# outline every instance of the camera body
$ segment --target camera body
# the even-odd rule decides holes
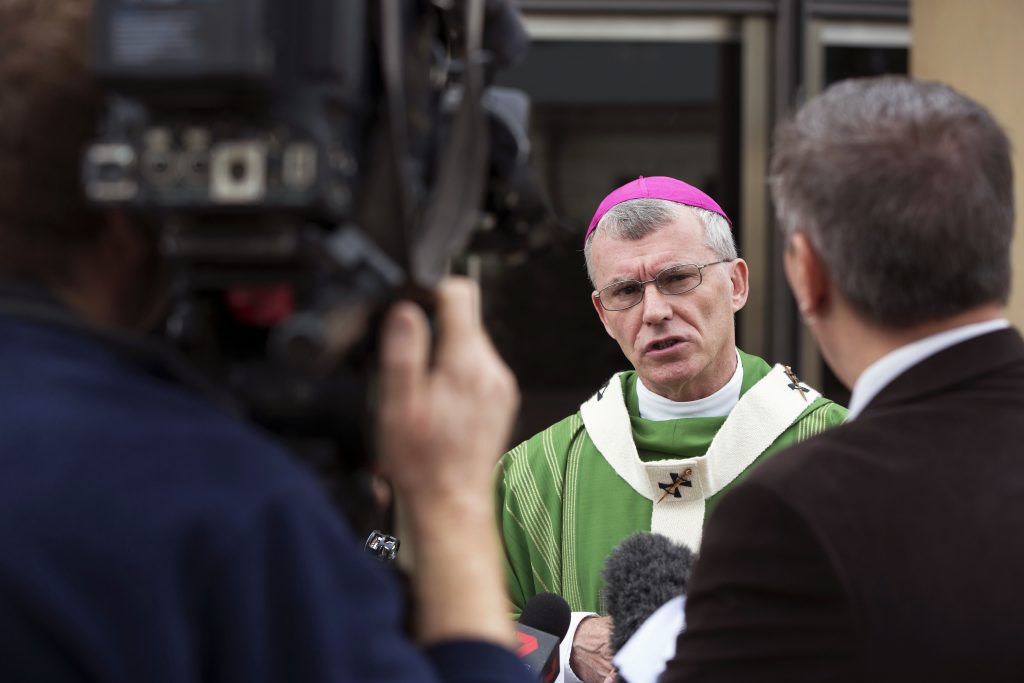
[[[169,305],[165,335],[197,365],[238,399],[251,419],[281,437],[315,465],[328,483],[362,468],[370,460],[368,390],[375,325],[381,309],[397,296],[425,296],[486,215],[515,217],[501,199],[520,190],[526,172],[526,98],[486,88],[495,69],[518,60],[528,41],[508,0],[96,0],[94,14],[94,71],[108,98],[97,139],[83,153],[83,190],[94,205],[126,211],[155,230],[168,271]],[[516,195],[518,206],[543,205]]]
[[[285,3],[268,0],[177,1],[97,0],[94,72],[113,96],[100,140],[87,151],[84,188],[92,200],[150,210],[229,214],[247,211],[262,214],[279,211],[327,223],[339,223],[351,214],[361,138],[376,99],[371,74],[367,3],[357,1],[301,0]]]

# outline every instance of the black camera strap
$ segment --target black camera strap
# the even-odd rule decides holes
[[[411,265],[413,274],[419,284],[430,286],[437,282],[447,271],[450,256],[465,247],[480,218],[478,208],[483,200],[487,177],[488,144],[487,123],[483,107],[485,57],[482,48],[485,14],[484,0],[468,0],[462,4],[464,41],[462,58],[464,63],[461,100],[452,122],[451,138],[441,155],[437,176],[435,195],[424,210],[424,228],[414,245]]]
[[[478,208],[483,198],[487,173],[487,123],[481,101],[484,89],[485,58],[482,49],[485,9],[483,0],[465,0],[450,10],[458,25],[461,42],[452,52],[461,61],[463,73],[449,135],[438,155],[434,189],[428,194],[413,170],[412,139],[424,135],[410,135],[428,116],[410,116],[408,112],[422,105],[424,94],[432,91],[429,68],[409,69],[406,51],[410,46],[429,44],[427,37],[437,30],[428,12],[412,31],[427,32],[422,35],[407,36],[408,27],[402,24],[402,0],[381,0],[381,56],[388,115],[388,141],[395,178],[392,182],[403,230],[400,258],[414,284],[431,289],[446,273],[451,255],[464,247],[480,218]],[[428,56],[420,54],[419,61],[425,61]]]

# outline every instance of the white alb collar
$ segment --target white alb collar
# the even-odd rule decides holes
[[[720,389],[709,396],[692,401],[677,402],[654,393],[644,385],[642,379],[638,376],[636,386],[640,416],[645,419],[656,421],[684,418],[703,417],[723,417],[729,415],[739,400],[743,378],[742,364],[737,351],[736,356],[736,369],[731,379]]]

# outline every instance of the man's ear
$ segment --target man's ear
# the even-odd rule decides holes
[[[138,240],[124,214],[118,210],[104,215],[105,220],[93,240],[80,248],[74,261],[61,279],[50,283],[57,295],[81,315],[95,324],[105,327],[123,327],[121,302],[128,294],[139,290],[139,285],[130,275],[137,271],[141,252]]]
[[[602,306],[597,296],[597,291],[595,290],[591,296],[591,301],[608,335],[614,338],[614,336],[608,322],[607,313]]]
[[[120,210],[115,210],[107,213],[107,228],[103,242],[105,248],[103,256],[111,263],[122,264],[127,264],[129,268],[136,268],[143,262],[145,251],[142,240],[139,235],[140,227],[133,224],[126,213]]]
[[[156,226],[130,216],[122,211],[111,211],[109,217],[101,254],[97,260],[106,270],[105,284],[109,300],[116,302],[119,325],[134,330],[147,330],[156,324],[163,312],[165,288],[163,263],[159,255]]]
[[[749,293],[749,276],[748,267],[745,261],[741,258],[737,258],[728,264],[732,288],[731,291],[731,300],[733,313],[737,312],[743,308],[747,301]]]
[[[792,290],[800,313],[804,320],[809,321],[827,312],[830,304],[830,281],[823,261],[805,234],[801,232],[795,232],[788,238],[784,256],[784,266],[787,279]]]

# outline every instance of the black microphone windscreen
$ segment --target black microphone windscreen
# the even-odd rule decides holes
[[[554,593],[544,592],[535,595],[528,600],[519,619],[519,623],[556,636],[560,639],[564,637],[568,629],[571,619],[571,610],[567,602],[560,596]]]
[[[689,548],[675,543],[663,535],[650,533],[640,533],[626,539],[609,554],[603,569],[604,587],[604,605],[613,622],[613,629],[611,641],[612,650],[617,652],[647,618],[666,602],[686,592],[686,586],[695,556]]]

